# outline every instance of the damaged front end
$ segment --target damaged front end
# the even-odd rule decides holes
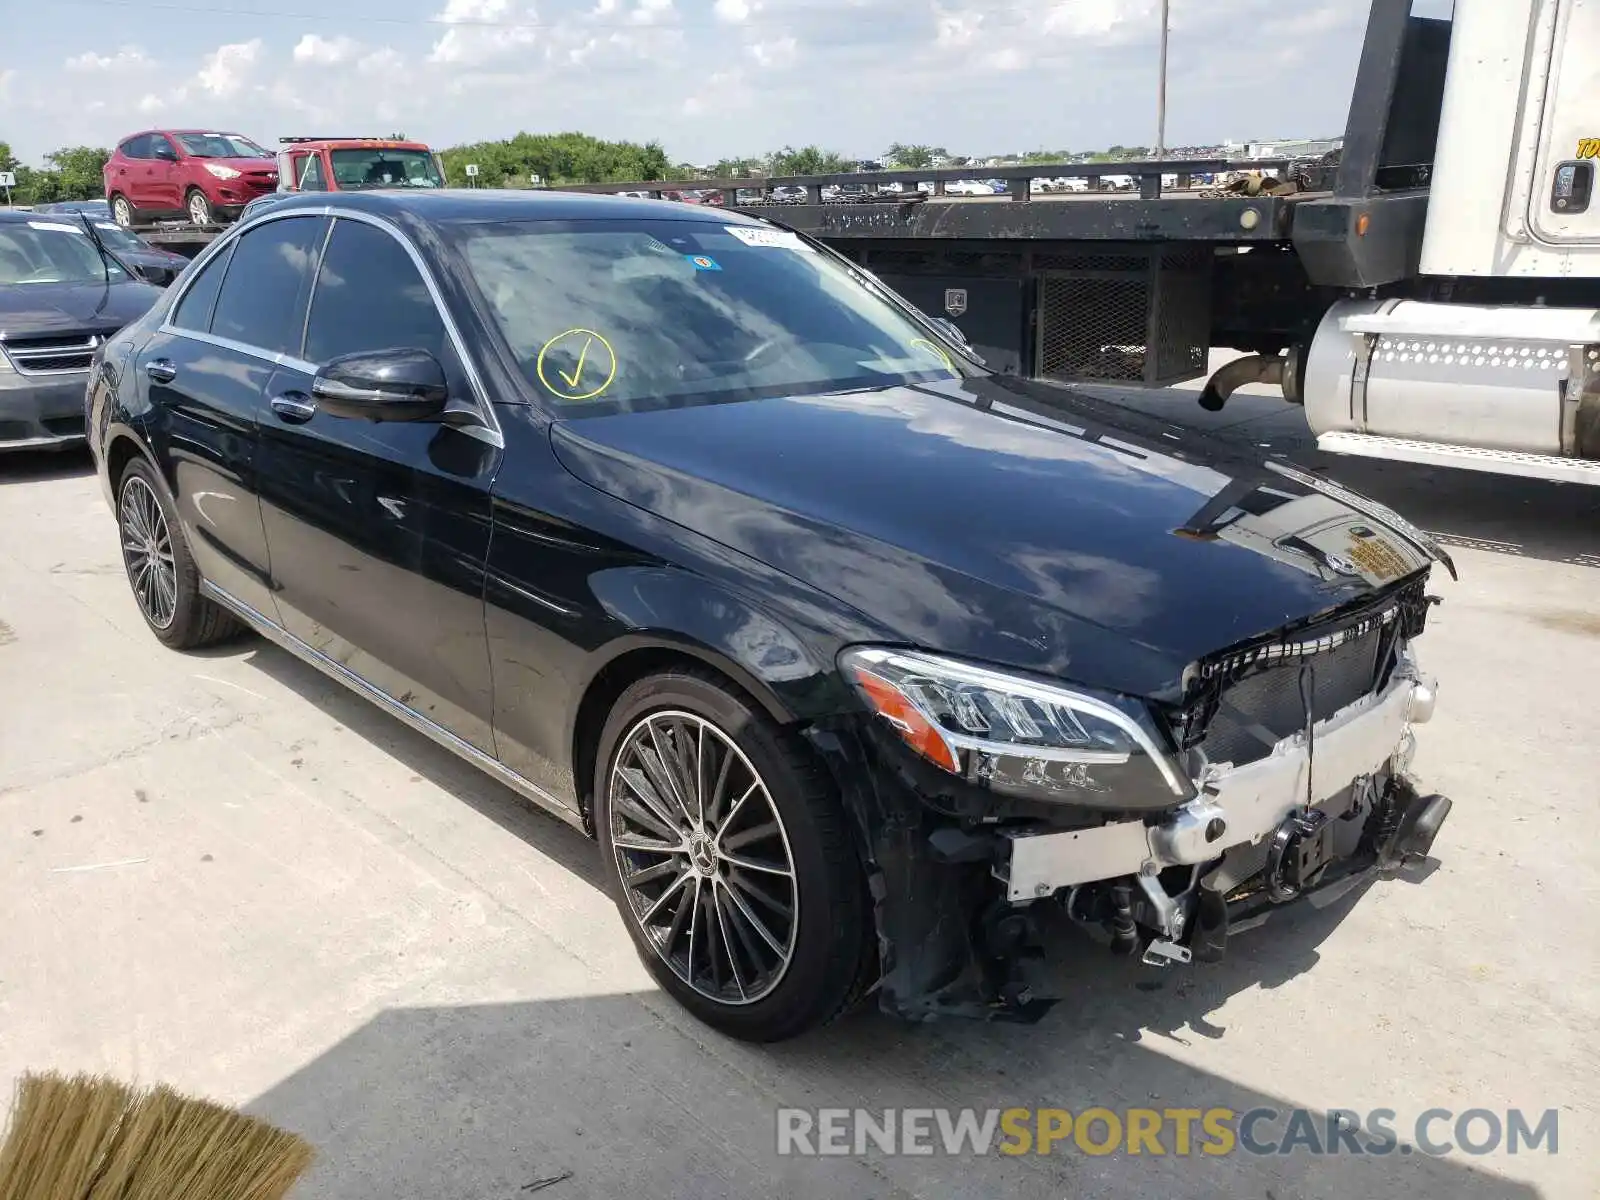
[[[1419,670],[1410,643],[1422,632],[1430,604],[1425,573],[1358,607],[1208,657],[1189,668],[1177,703],[1159,705],[910,652],[876,648],[848,650],[840,664],[881,720],[811,729],[861,825],[877,912],[881,958],[880,1005],[898,1016],[923,1020],[942,1014],[1031,1020],[1049,1007],[1035,977],[1045,919],[1063,913],[1117,953],[1160,966],[1221,959],[1229,938],[1289,902],[1346,888],[1370,873],[1428,853],[1451,807],[1445,797],[1419,795],[1406,775],[1413,749],[1412,727],[1432,717],[1436,688]]]

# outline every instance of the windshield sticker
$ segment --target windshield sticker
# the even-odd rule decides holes
[[[688,255],[687,258],[697,271],[721,271],[721,267],[714,259],[703,255]]]
[[[804,242],[793,232],[786,230],[746,226],[726,226],[725,231],[747,246],[762,248],[783,248],[808,253],[816,253],[815,249]]]
[[[544,344],[537,357],[536,372],[539,381],[558,399],[564,402],[578,402],[598,398],[610,387],[617,374],[618,364],[614,349],[603,335],[585,328],[572,328],[557,334]]]
[[[31,220],[26,223],[30,228],[38,230],[57,231],[82,234],[84,230],[79,226],[70,224],[45,221]]]
[[[925,339],[915,339],[909,344],[923,354],[929,356],[937,358],[952,375],[959,375],[950,353],[932,341]]]

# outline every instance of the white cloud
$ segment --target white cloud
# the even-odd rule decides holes
[[[448,0],[445,8],[434,17],[435,21],[450,26],[434,44],[429,58],[430,62],[459,66],[475,66],[524,50],[535,42],[537,33],[542,32],[537,12],[531,4],[517,5],[511,0]]]
[[[196,78],[197,84],[206,92],[216,97],[225,98],[235,96],[246,87],[263,47],[263,39],[257,38],[247,42],[221,45],[206,57]]]
[[[716,0],[712,8],[716,19],[729,23],[737,24],[745,21],[754,13],[754,6],[750,0]]]
[[[1107,35],[1124,23],[1139,20],[1150,15],[1156,9],[1153,0],[1059,0],[1048,8],[1041,26],[1046,32],[1072,37],[1094,37]]]
[[[630,20],[637,24],[656,24],[666,21],[674,12],[673,0],[638,0],[637,4],[630,14]]]
[[[338,65],[354,59],[363,47],[355,39],[342,35],[327,39],[315,33],[308,33],[302,37],[293,49],[292,56],[296,63],[322,65]]]
[[[117,72],[151,67],[155,65],[141,48],[131,45],[127,45],[106,56],[89,51],[67,59],[64,64],[66,70],[73,73]]]
[[[1014,71],[1022,69],[1028,65],[1028,56],[1017,47],[1006,47],[985,55],[982,60],[982,65],[990,69],[1002,71]]]
[[[797,40],[791,36],[785,36],[770,41],[753,43],[747,47],[748,52],[759,66],[775,69],[791,65],[797,57]]]
[[[958,13],[940,13],[936,20],[936,44],[941,47],[958,47],[970,44],[977,35],[983,21],[983,13]]]
[[[357,72],[367,75],[387,75],[396,74],[404,68],[405,64],[404,56],[394,48],[385,46],[364,55],[356,64]]]

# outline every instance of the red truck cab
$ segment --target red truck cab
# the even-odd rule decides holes
[[[436,154],[424,143],[394,139],[346,137],[336,138],[280,137],[278,190],[285,192],[356,190],[411,187],[444,188],[444,174]]]

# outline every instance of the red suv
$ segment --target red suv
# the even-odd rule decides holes
[[[272,153],[239,134],[190,130],[144,131],[121,140],[103,171],[105,192],[115,222],[125,227],[160,218],[185,217],[201,226],[234,219],[248,202],[277,188],[277,165]]]

